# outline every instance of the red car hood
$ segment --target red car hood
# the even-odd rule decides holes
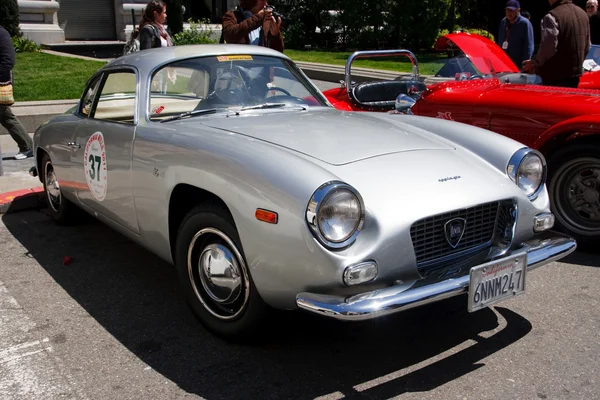
[[[490,61],[496,73],[505,72],[519,72],[519,69],[508,56],[501,47],[492,41],[480,35],[460,32],[449,34],[439,37],[435,44],[435,49],[440,50],[450,50],[458,47],[475,65],[483,74],[487,74],[491,73],[489,64],[485,62],[485,58]]]

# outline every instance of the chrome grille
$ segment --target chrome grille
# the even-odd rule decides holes
[[[422,219],[414,223],[411,228],[411,236],[415,252],[418,268],[424,267],[430,264],[440,262],[445,259],[482,248],[490,245],[497,229],[496,225],[500,204],[499,200],[475,206],[440,214]],[[444,227],[445,223],[454,218],[462,218],[466,220],[463,237],[454,249],[446,240]]]

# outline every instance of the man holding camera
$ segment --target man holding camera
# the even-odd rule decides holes
[[[283,18],[273,16],[273,7],[267,5],[267,0],[241,0],[239,6],[233,11],[229,11],[225,13],[222,19],[222,41],[231,44],[248,44],[268,47],[278,51],[283,52],[284,47],[283,40],[283,36],[280,30]]]

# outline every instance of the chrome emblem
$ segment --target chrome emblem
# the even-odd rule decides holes
[[[463,218],[453,218],[445,223],[444,228],[445,237],[448,243],[452,248],[456,248],[460,242],[463,236],[465,230],[466,224],[466,220]]]

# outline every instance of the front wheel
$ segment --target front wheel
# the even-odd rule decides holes
[[[237,231],[228,212],[219,207],[209,205],[197,207],[188,213],[179,230],[176,246],[176,264],[180,281],[186,301],[195,315],[206,328],[213,333],[226,339],[238,341],[251,340],[260,329],[267,315],[268,307],[259,295],[250,275],[240,243]]]
[[[551,206],[555,215],[557,227],[566,233],[572,236],[583,245],[597,244],[600,237],[600,145],[592,145],[574,145],[566,147],[555,154],[548,160],[549,169],[548,174],[549,190],[551,198]]]

